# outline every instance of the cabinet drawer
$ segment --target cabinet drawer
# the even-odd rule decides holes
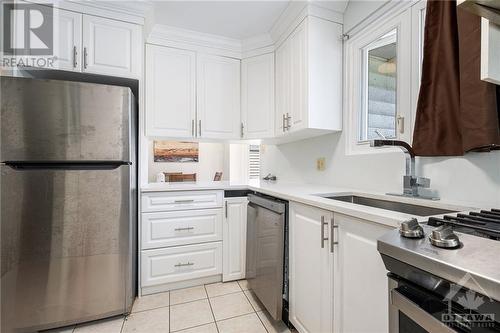
[[[222,209],[210,209],[206,210],[192,210],[168,212],[142,213],[142,249],[149,249],[169,246],[184,245],[222,240]]]
[[[215,208],[222,207],[223,195],[223,191],[177,191],[175,192],[163,192],[147,193],[142,195],[142,212],[172,211],[194,209]]]
[[[141,252],[142,268],[141,276],[142,287],[151,286],[216,275],[222,273],[222,242],[213,242],[204,244],[190,245],[150,250],[145,250]]]

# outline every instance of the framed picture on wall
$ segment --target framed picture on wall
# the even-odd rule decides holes
[[[199,162],[199,144],[195,142],[166,141],[158,141],[154,140],[153,146],[154,162],[171,162],[182,163]]]

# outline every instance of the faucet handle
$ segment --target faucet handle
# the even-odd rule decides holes
[[[427,188],[429,188],[431,180],[429,178],[421,177],[416,177],[415,180],[415,184],[420,187]]]

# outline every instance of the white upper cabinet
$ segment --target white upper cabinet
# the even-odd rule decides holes
[[[246,139],[256,139],[269,138],[274,136],[274,119],[275,115],[274,108],[274,52],[241,60],[242,83],[241,96],[242,102],[241,107],[242,121],[241,136]]]
[[[91,73],[130,77],[139,78],[141,70],[141,53],[143,49],[141,42],[141,27],[138,25],[95,16],[83,15],[83,71]]]
[[[300,25],[299,25],[289,38],[288,42],[290,45],[290,60],[289,67],[290,75],[288,84],[290,84],[290,101],[289,110],[286,110],[286,125],[288,131],[295,131],[307,127],[307,118],[308,114],[307,97],[307,64],[306,62],[308,54],[307,49],[307,38],[306,23],[304,22]]]
[[[195,52],[147,44],[146,49],[146,72],[145,76],[146,106],[146,134],[152,136],[183,137],[187,138],[195,136],[196,104],[196,56]]]
[[[342,130],[342,25],[316,17],[308,16],[303,20],[278,48],[276,52],[276,136],[282,135],[300,138],[310,137]],[[292,133],[302,133],[297,135]]]
[[[286,130],[287,112],[289,113],[291,91],[290,78],[290,72],[289,68],[291,63],[290,43],[286,41],[276,50],[276,67],[275,71],[276,93],[275,131],[275,135],[279,137],[285,134]]]
[[[81,71],[82,66],[81,57],[82,31],[82,14],[59,9],[56,16],[57,20],[55,23],[57,25],[56,30],[59,36],[58,41],[55,45],[54,52],[57,58],[54,65],[57,69],[73,71]]]
[[[203,54],[199,54],[197,61],[197,108],[198,122],[197,127],[198,137],[216,139],[240,139],[240,60],[226,57]]]

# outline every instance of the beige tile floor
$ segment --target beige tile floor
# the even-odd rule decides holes
[[[132,309],[132,313],[126,318],[122,317],[48,331],[43,333],[165,333],[169,332],[184,333],[291,333],[282,322],[274,322],[249,288],[246,279],[235,282],[217,283],[156,294],[136,299]]]

